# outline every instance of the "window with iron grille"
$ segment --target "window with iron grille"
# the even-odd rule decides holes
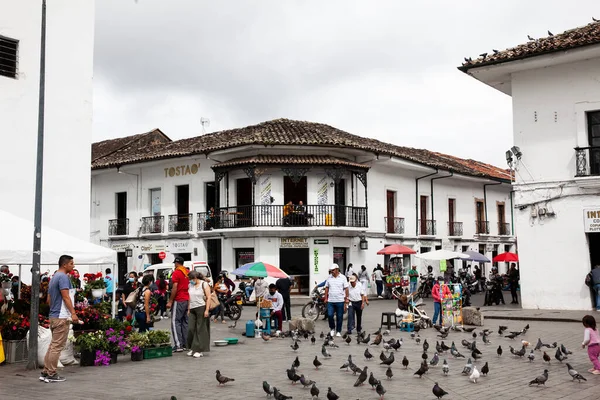
[[[0,76],[4,76],[12,78],[17,78],[17,62],[18,40],[12,39],[6,37],[0,36]]]

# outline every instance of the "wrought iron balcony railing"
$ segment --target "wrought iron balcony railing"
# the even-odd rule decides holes
[[[169,215],[168,232],[188,232],[193,230],[193,225],[192,221],[193,217],[193,214],[183,214]]]
[[[509,223],[505,223],[502,222],[498,223],[498,234],[501,235],[511,235],[510,225]]]
[[[164,216],[152,216],[150,217],[143,217],[142,219],[141,234],[149,234],[164,233]]]
[[[436,221],[434,220],[420,220],[418,221],[419,227],[419,234],[422,235],[426,235],[431,236],[436,235]]]
[[[448,236],[459,237],[463,235],[463,223],[461,222],[448,222]]]
[[[401,217],[384,217],[386,229],[386,232],[390,234],[404,234],[405,232],[405,219]]]
[[[490,230],[489,229],[489,221],[485,221],[477,220],[475,221],[476,229],[476,234],[489,234]]]
[[[113,219],[109,220],[108,235],[111,236],[125,236],[129,235],[129,218],[121,218],[119,219]]]
[[[600,146],[592,146],[588,147],[579,147],[575,148],[576,153],[575,157],[576,165],[576,177],[593,176],[600,175]]]

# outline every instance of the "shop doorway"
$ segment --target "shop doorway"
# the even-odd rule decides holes
[[[294,294],[308,294],[309,290],[310,269],[309,252],[309,248],[284,248],[279,251],[280,263],[279,267],[294,279],[294,286],[291,293]]]
[[[158,264],[163,263],[163,260],[160,259],[158,255],[160,253],[148,253],[147,256],[149,261],[148,261],[150,265]]]
[[[596,265],[600,265],[600,233],[588,233],[588,242],[590,257],[590,261],[592,270]],[[597,306],[595,303],[596,297],[593,289],[590,289],[590,294],[592,305],[595,309]]]
[[[129,271],[128,270],[128,259],[125,252],[118,252],[117,255],[117,266],[118,282],[120,286],[122,282],[125,282],[125,277]]]
[[[344,275],[346,274],[347,266],[347,248],[334,247],[333,250],[333,263],[337,264]],[[356,270],[356,266],[354,269]]]
[[[212,276],[215,277],[221,272],[222,268],[221,262],[222,258],[221,253],[221,239],[209,239],[206,241],[207,257],[207,261],[210,267]]]
[[[290,177],[286,176],[284,178],[284,203],[291,201],[294,205],[298,205],[301,200],[305,206],[306,205],[307,199],[307,177],[305,176],[301,177],[299,183],[294,183]]]

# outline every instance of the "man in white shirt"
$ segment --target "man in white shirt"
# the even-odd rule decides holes
[[[362,313],[365,305],[368,305],[368,299],[362,285],[358,281],[356,274],[349,277],[349,281],[348,296],[349,299],[347,333],[351,334],[355,326],[355,313],[356,315],[356,329],[359,334],[362,330]]]
[[[272,302],[271,314],[271,318],[276,318],[278,322],[278,330],[282,332],[283,317],[282,313],[282,309],[284,305],[284,301],[282,295],[278,292],[275,284],[269,284],[269,292],[264,298]]]
[[[374,279],[376,283],[377,289],[377,297],[379,298],[383,298],[382,293],[383,295],[383,269],[382,269],[380,264],[378,264],[374,271]]]
[[[349,263],[346,270],[346,274],[345,274],[348,279],[354,274],[353,268],[353,264],[351,263]]]
[[[325,286],[325,302],[327,305],[327,309],[329,321],[330,332],[331,336],[341,336],[341,332],[343,323],[343,314],[346,312],[349,300],[348,299],[348,282],[345,276],[340,274],[339,266],[335,263],[328,269],[331,275],[327,280]]]

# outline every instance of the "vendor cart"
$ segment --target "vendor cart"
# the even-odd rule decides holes
[[[459,284],[450,284],[448,285],[444,284],[440,286],[441,309],[442,317],[442,325],[453,327],[462,323],[462,286]],[[443,290],[443,286],[448,286],[452,294],[450,297],[442,297]]]

